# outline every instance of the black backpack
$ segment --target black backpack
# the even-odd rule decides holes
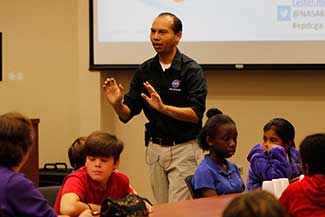
[[[100,216],[103,217],[148,217],[149,215],[149,211],[145,203],[145,201],[151,205],[152,205],[150,201],[147,199],[139,196],[135,194],[129,194],[129,195],[123,198],[118,200],[114,200],[110,198],[106,198],[103,202],[101,208]]]

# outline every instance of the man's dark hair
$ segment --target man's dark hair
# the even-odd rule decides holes
[[[172,26],[172,28],[175,34],[179,32],[182,32],[183,27],[182,24],[181,20],[175,15],[169,12],[162,12],[164,13],[160,13],[158,16],[158,17],[165,16],[171,16],[173,18],[174,22]]]
[[[85,150],[86,156],[99,157],[109,157],[113,156],[115,163],[118,159],[119,160],[121,152],[122,152],[124,147],[123,142],[118,139],[115,135],[112,135],[103,131],[95,131],[88,136],[85,142]]]

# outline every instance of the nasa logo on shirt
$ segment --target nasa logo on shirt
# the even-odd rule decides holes
[[[176,79],[174,80],[173,80],[171,84],[171,88],[169,88],[169,90],[174,91],[180,91],[182,90],[178,88],[180,85],[181,81]]]

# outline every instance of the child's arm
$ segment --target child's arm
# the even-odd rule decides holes
[[[196,190],[199,196],[202,197],[207,197],[214,196],[218,195],[215,189],[206,188],[202,188],[197,190]]]
[[[129,193],[136,194],[137,194],[137,193],[134,187],[130,184],[129,185]]]
[[[91,205],[81,202],[79,196],[75,193],[67,193],[62,196],[60,204],[60,213],[64,215],[73,216],[77,216],[81,214],[84,210],[92,208],[91,209],[91,211],[100,211],[100,205],[90,204]]]
[[[290,164],[287,158],[287,156],[284,148],[280,146],[272,146],[272,148],[267,152],[257,152],[253,154],[250,160],[251,166],[250,164],[251,168],[255,173],[255,174],[259,174],[261,176],[262,180],[270,180],[274,178],[290,178],[292,173]]]

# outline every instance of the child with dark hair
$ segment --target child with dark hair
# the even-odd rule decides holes
[[[325,217],[325,133],[321,134],[315,134],[307,136],[301,143],[299,151],[301,156],[303,173],[304,173],[304,177],[301,181],[297,181],[289,185],[285,191],[282,194],[279,200],[283,205],[286,209],[290,217]]]
[[[0,202],[1,212],[0,216],[23,216],[46,217],[56,217],[57,215],[36,187],[34,183],[28,179],[23,174],[19,172],[26,162],[32,149],[34,132],[32,123],[27,117],[19,113],[13,112],[15,113],[7,113],[0,116],[0,195]],[[79,216],[92,216],[88,209]]]
[[[294,140],[295,134],[295,130],[292,124],[288,120],[281,118],[276,118],[269,121],[264,127],[263,143],[255,145],[246,158],[250,163],[247,181],[247,190],[250,190],[262,187],[263,181],[281,178],[293,179],[297,177],[301,174],[299,153],[295,146]]]
[[[56,212],[66,215],[72,216],[76,216],[84,210],[89,208],[93,211],[99,212],[101,207],[102,202],[105,198],[109,197],[113,199],[120,199],[134,192],[130,186],[128,177],[124,174],[116,170],[120,162],[120,155],[123,149],[123,143],[115,136],[102,131],[95,131],[88,136],[84,145],[86,156],[86,161],[85,166],[80,168],[67,176],[60,190],[54,206]]]
[[[192,180],[193,187],[196,194],[200,197],[204,197],[234,193],[238,193],[244,191],[244,184],[241,178],[238,167],[226,159],[229,158],[235,153],[237,142],[237,131],[235,123],[229,116],[225,115],[218,109],[209,109],[207,112],[208,119],[201,131],[198,138],[200,147],[204,150],[209,152],[196,170]]]
[[[10,216],[57,216],[54,211],[32,182],[19,172],[27,160],[32,149],[34,132],[31,121],[23,115],[19,113],[8,113],[0,116],[0,197],[0,205],[4,213]]]
[[[260,190],[254,190],[249,192],[244,193],[232,200],[226,208],[223,213],[223,217],[286,217],[287,215],[285,210],[279,202],[274,195],[266,191]]]
[[[84,146],[85,145],[86,137],[80,137],[76,139],[69,148],[68,153],[69,161],[74,170],[76,170],[85,165],[86,159],[86,154]]]

